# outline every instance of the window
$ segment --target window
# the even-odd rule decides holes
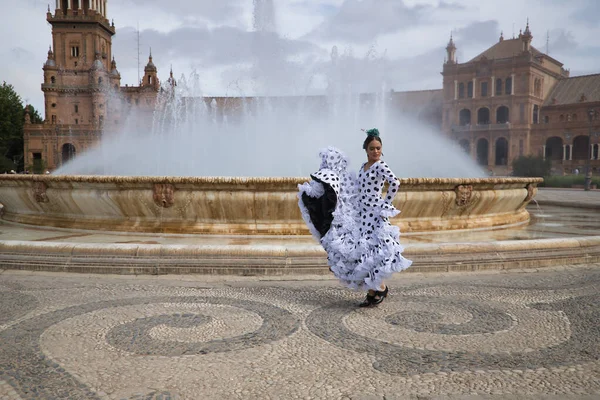
[[[508,95],[512,94],[512,78],[507,78],[505,81],[505,94],[509,94]]]
[[[533,110],[533,124],[538,124],[539,122],[539,107],[538,105],[534,105]]]
[[[550,119],[549,116],[544,116],[544,123],[547,123],[545,124],[549,123]]]
[[[487,97],[488,95],[488,82],[481,82],[481,97]]]
[[[572,120],[575,121],[577,120],[577,114],[573,113],[575,114],[572,114]]]
[[[103,80],[102,77],[99,77],[98,80],[98,84],[102,84]]]
[[[459,98],[464,98],[464,83],[460,82],[462,83],[459,83]]]
[[[71,57],[73,57],[78,58],[80,53],[79,52],[79,46],[72,46],[71,49]]]
[[[51,118],[52,125],[53,124],[57,123],[56,122],[56,115],[52,115]]]
[[[467,85],[467,97],[472,98],[473,98],[473,83],[471,80]]]
[[[559,121],[562,122],[564,121],[564,116],[562,113],[559,117]]]
[[[50,80],[51,82],[51,84],[55,84],[55,80],[56,80],[54,76],[51,76]]]
[[[537,78],[539,79],[535,79],[534,84],[534,95],[538,97],[541,97],[541,91],[542,93],[541,86],[541,79]]]
[[[37,153],[32,153],[33,159],[32,172],[36,174],[40,174],[43,173],[43,166],[42,153],[39,153],[35,152]]]
[[[99,118],[99,123],[100,127],[102,127],[104,122],[104,116],[100,115]]]
[[[78,113],[78,106],[76,103],[74,106],[74,112],[77,113]]]
[[[52,103],[51,106],[52,108],[56,108],[56,103]]]
[[[497,95],[501,95],[502,93],[502,79],[496,79],[495,94]]]
[[[75,119],[75,124],[78,125],[78,119]]]

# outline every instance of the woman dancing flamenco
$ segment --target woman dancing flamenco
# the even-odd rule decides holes
[[[299,185],[299,205],[304,219],[312,233],[320,242],[328,254],[328,261],[333,274],[351,289],[368,290],[366,297],[360,306],[368,307],[380,304],[388,295],[389,289],[383,282],[395,272],[399,272],[409,267],[413,263],[402,256],[403,249],[399,241],[399,228],[388,221],[400,212],[391,204],[399,189],[399,181],[385,162],[381,160],[382,152],[382,142],[377,129],[370,129],[363,144],[368,160],[362,165],[356,178],[346,170],[348,162],[345,156],[337,149],[330,147],[320,152],[322,161],[319,171],[311,175],[312,181]],[[382,198],[382,189],[386,181],[390,184],[386,194]]]

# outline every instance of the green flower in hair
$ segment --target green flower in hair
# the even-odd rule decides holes
[[[373,128],[366,131],[367,135],[370,136],[379,137],[379,132],[377,128]]]

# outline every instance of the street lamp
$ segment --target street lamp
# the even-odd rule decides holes
[[[588,145],[588,149],[585,167],[585,173],[584,190],[589,191],[591,187],[591,177],[592,173],[590,163],[591,163],[591,159],[593,155],[593,148],[591,144],[592,136],[592,125],[593,119],[595,115],[595,110],[590,108],[588,112],[589,120],[589,124]]]

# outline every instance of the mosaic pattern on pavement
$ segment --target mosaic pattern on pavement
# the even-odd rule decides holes
[[[379,308],[357,309],[363,294],[342,289],[334,281],[285,281],[236,278],[222,282],[195,280],[180,281],[173,277],[154,280],[125,277],[36,274],[0,272],[0,399],[118,399],[277,398],[390,399],[411,396],[495,396],[499,399],[514,395],[585,396],[600,394],[600,264],[584,267],[567,267],[528,273],[458,274],[414,276],[400,274],[390,282],[390,296]]]

